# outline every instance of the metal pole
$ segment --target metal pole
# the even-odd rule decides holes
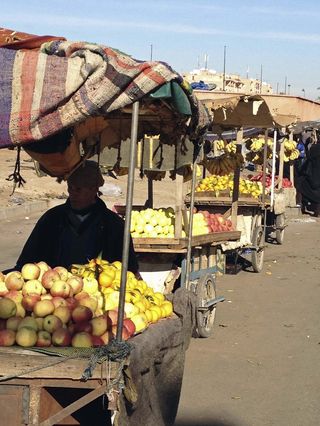
[[[274,202],[274,191],[275,173],[276,154],[277,135],[277,129],[274,129],[273,148],[272,157],[272,161],[271,180],[271,197],[270,204],[271,210],[272,210]]]
[[[122,261],[120,288],[118,311],[118,317],[116,338],[117,342],[122,340],[122,333],[124,314],[124,310],[126,286],[126,282],[129,256],[130,236],[130,229],[132,205],[133,199],[134,177],[136,161],[137,141],[139,114],[139,102],[135,102],[133,105],[131,129],[130,152],[130,159],[127,183],[126,204],[124,232],[123,242]]]
[[[190,270],[191,260],[192,240],[193,218],[193,213],[195,196],[195,192],[197,173],[197,167],[198,157],[201,153],[196,153],[196,147],[195,145],[194,152],[193,166],[192,179],[191,191],[190,200],[189,225],[188,230],[188,240],[187,253],[186,266],[185,285],[188,290],[189,288],[189,282]]]
[[[223,91],[225,91],[225,80],[226,64],[226,44],[224,47],[224,54],[223,69]]]
[[[150,61],[154,60],[153,59],[153,44],[150,44]]]
[[[263,68],[262,64],[261,63],[260,76],[260,95],[262,92],[262,82]]]
[[[264,136],[264,141],[263,160],[263,167],[262,186],[262,198],[263,208],[265,208],[265,199],[266,183],[266,179],[267,159],[267,152],[268,148],[267,144],[268,138],[268,131],[266,128]]]
[[[285,81],[284,94],[287,94],[287,76],[285,76]]]

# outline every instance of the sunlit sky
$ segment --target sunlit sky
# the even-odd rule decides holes
[[[316,0],[267,0],[263,1],[249,0],[156,0],[49,0],[1,0],[0,26],[20,31],[41,35],[59,35],[71,40],[86,40],[117,48],[141,60],[149,60],[152,54],[153,59],[167,62],[179,73],[190,71],[196,68],[205,66],[205,55],[208,55],[207,67],[222,73],[224,61],[224,46],[226,46],[226,72],[260,79],[261,68],[263,81],[272,84],[274,92],[282,92],[286,89],[293,95],[316,99],[320,94],[320,2]]]

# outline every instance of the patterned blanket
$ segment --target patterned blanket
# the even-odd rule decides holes
[[[132,104],[167,82],[174,80],[182,84],[182,78],[166,64],[161,62],[144,62],[136,60],[123,53],[104,46],[82,42],[71,42],[64,40],[55,40],[44,43],[37,49],[15,49],[0,47],[0,148],[26,144],[44,139],[64,129],[84,121],[88,117],[108,113]],[[198,102],[189,94],[195,117],[191,118],[199,125]],[[205,124],[205,118],[200,125]]]

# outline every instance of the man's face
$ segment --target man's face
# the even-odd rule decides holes
[[[69,183],[68,184],[68,190],[70,203],[72,208],[77,210],[81,210],[86,208],[95,203],[96,197],[98,190],[97,186],[91,187],[82,187]]]

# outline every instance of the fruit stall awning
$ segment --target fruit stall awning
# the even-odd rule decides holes
[[[26,147],[31,157],[35,151],[43,156],[54,151],[58,145],[60,152],[66,148],[60,139],[73,138],[74,147],[68,149],[77,154],[79,144],[83,144],[84,154],[103,150],[105,146],[116,145],[130,136],[131,116],[132,106],[135,101],[140,101],[140,112],[138,138],[143,138],[144,134],[159,135],[164,145],[171,145],[187,135],[191,141],[196,140],[209,123],[208,115],[204,107],[193,94],[187,83],[168,64],[161,62],[147,62],[136,60],[130,56],[112,48],[91,43],[68,41],[61,37],[37,36],[0,29],[0,132],[0,149],[19,145]],[[70,161],[63,173],[71,169],[79,159],[74,155],[75,162]]]
[[[319,119],[320,115],[320,103],[302,98],[298,97],[282,95],[251,95],[241,94],[237,95],[233,94],[221,93],[211,94],[196,92],[196,95],[207,108],[210,112],[213,125],[219,126],[227,128],[249,126],[264,128],[268,128],[275,127],[279,128],[293,126],[299,122]]]

